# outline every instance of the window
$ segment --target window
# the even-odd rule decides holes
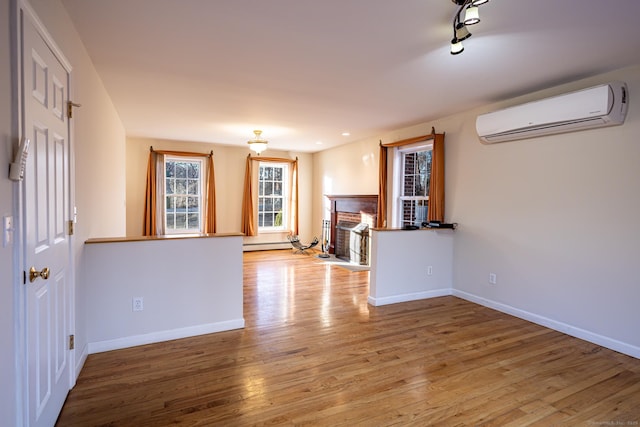
[[[203,225],[203,207],[202,192],[203,160],[195,158],[177,158],[166,156],[164,163],[165,213],[164,217],[166,233],[198,233],[202,231]]]
[[[288,164],[260,163],[259,171],[258,208],[258,227],[259,231],[275,231],[284,230],[285,226],[288,222],[287,202],[288,186]]]
[[[399,172],[396,176],[398,181],[396,216],[396,224],[401,227],[407,225],[413,225],[420,226],[423,222],[427,221],[432,154],[432,145],[421,145],[423,146],[406,147],[398,150]]]
[[[297,201],[298,193],[298,160],[268,158],[262,159],[248,156],[246,162],[244,194],[243,194],[241,231],[248,237],[258,236],[263,233],[283,233],[298,234],[298,205]]]

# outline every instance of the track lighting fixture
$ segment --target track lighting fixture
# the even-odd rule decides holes
[[[465,25],[472,25],[476,24],[480,22],[478,7],[469,5],[471,6],[466,7],[464,22]]]
[[[452,55],[456,55],[464,51],[464,46],[463,46],[461,41],[454,38],[451,42],[451,53]]]
[[[468,30],[467,26],[463,23],[458,23],[456,26],[455,34],[455,38],[460,42],[467,39],[468,38],[472,35]]]
[[[459,8],[453,20],[453,38],[451,41],[451,54],[456,55],[462,52],[464,48],[462,41],[467,39],[472,35],[469,31],[467,26],[476,24],[480,22],[479,11],[478,6],[488,2],[490,0],[452,0],[453,3],[459,6]],[[461,15],[465,10],[464,19],[461,20]]]

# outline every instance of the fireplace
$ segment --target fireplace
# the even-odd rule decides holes
[[[336,196],[327,196],[331,205],[331,238],[329,248],[329,252],[339,258],[360,264],[368,264],[369,244],[369,229],[376,226],[378,195],[352,195]]]
[[[347,221],[338,221],[336,232],[335,257],[346,260],[359,265],[368,265],[369,261],[369,241],[370,237],[369,228],[369,224],[363,222],[359,223]]]
[[[358,225],[358,222],[354,222],[342,220],[339,220],[336,226],[335,234],[336,236],[334,248],[334,253],[337,258],[345,259],[350,261],[350,238],[351,230]]]

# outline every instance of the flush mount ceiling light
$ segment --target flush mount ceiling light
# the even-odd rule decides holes
[[[261,130],[254,130],[255,137],[253,140],[249,140],[247,143],[249,144],[249,148],[253,151],[258,155],[265,150],[266,150],[268,142],[260,137],[262,132]]]
[[[472,35],[468,30],[467,26],[476,24],[480,22],[478,6],[488,2],[490,0],[452,0],[453,3],[459,6],[459,8],[453,20],[453,38],[451,41],[450,51],[452,55],[456,55],[462,52],[464,48],[461,41],[468,39]],[[464,19],[461,20],[461,15],[465,10]]]

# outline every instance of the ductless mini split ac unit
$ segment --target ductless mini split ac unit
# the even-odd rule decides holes
[[[478,116],[476,122],[476,128],[479,138],[485,143],[495,143],[547,135],[622,124],[625,120],[628,104],[628,92],[626,84],[622,82],[612,82],[586,89],[527,103]]]

